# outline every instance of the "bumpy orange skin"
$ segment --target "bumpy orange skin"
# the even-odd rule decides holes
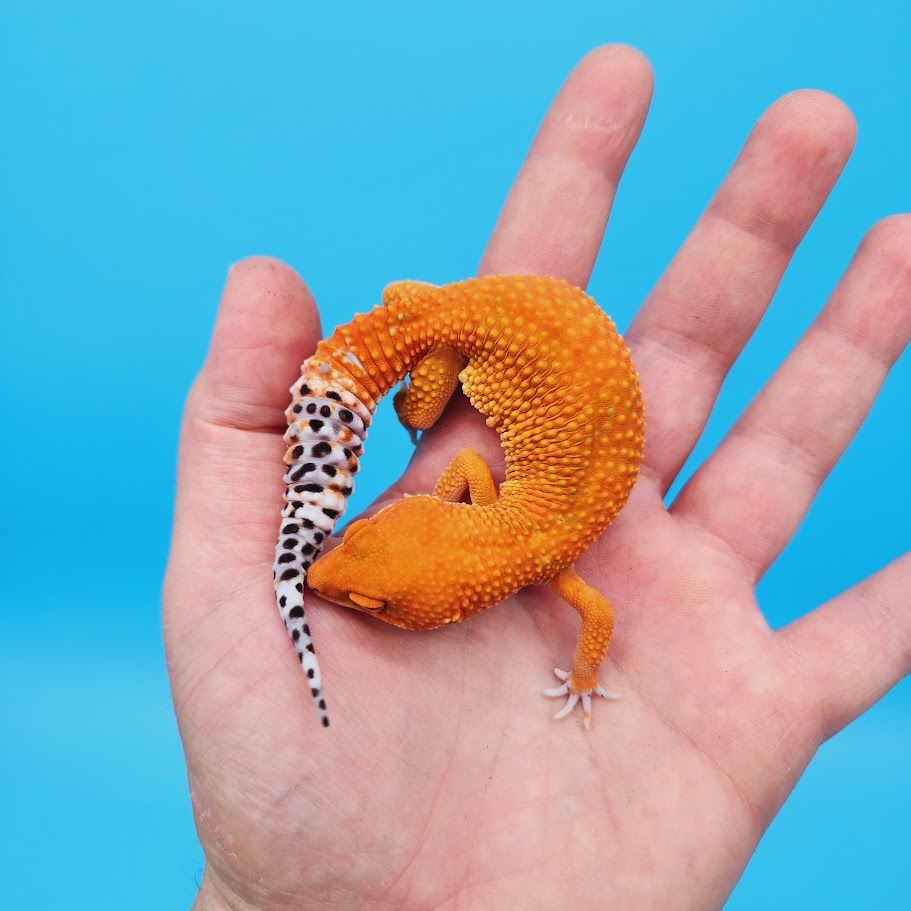
[[[369,612],[390,623],[414,630],[468,618],[528,584],[550,582],[572,564],[621,510],[635,482],[643,449],[644,419],[638,380],[626,346],[611,321],[586,294],[564,282],[540,276],[492,277],[436,287],[406,281],[387,288],[383,306],[339,329],[316,350],[328,363],[358,380],[357,394],[376,400],[409,372],[412,386],[396,397],[396,410],[407,427],[424,429],[436,420],[457,383],[500,436],[506,459],[506,478],[497,493],[472,458],[442,478],[436,496],[409,497],[350,527],[341,546],[317,560],[308,572],[307,585],[332,600],[364,611],[348,597],[352,591],[385,606]],[[602,628],[596,645],[579,641],[592,677],[608,646]],[[473,504],[452,502],[472,480]],[[585,637],[585,598],[566,597],[581,612]]]

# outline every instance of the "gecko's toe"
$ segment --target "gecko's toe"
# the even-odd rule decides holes
[[[598,684],[592,689],[572,692],[570,672],[555,667],[554,672],[556,676],[565,682],[560,686],[543,690],[543,695],[550,697],[558,697],[566,695],[567,699],[563,707],[553,715],[554,720],[559,720],[570,714],[581,699],[583,711],[583,723],[586,730],[591,728],[591,697],[592,693],[607,699],[615,700],[620,698],[620,694],[609,692]]]
[[[563,685],[543,690],[543,695],[550,697],[555,697],[567,694],[570,690],[570,686],[568,682],[564,682]],[[554,672],[557,677],[564,681],[568,681],[569,673],[558,668],[554,668]]]

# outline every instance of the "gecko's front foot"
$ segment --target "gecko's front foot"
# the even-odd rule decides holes
[[[566,704],[552,717],[556,720],[562,719],[572,712],[577,703],[581,699],[583,710],[583,722],[586,730],[591,728],[591,697],[593,693],[606,699],[615,700],[621,698],[619,694],[606,691],[597,683],[594,688],[573,692],[570,679],[570,672],[558,668],[554,668],[555,675],[565,682],[560,686],[543,690],[543,695],[550,697],[568,696]]]

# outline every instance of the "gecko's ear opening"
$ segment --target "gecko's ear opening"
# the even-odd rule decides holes
[[[354,592],[350,592],[348,596],[352,603],[370,612],[380,612],[386,605],[385,601],[376,599]]]

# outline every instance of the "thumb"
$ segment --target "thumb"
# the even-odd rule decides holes
[[[188,397],[181,434],[174,530],[165,591],[165,628],[171,643],[193,630],[215,607],[262,578],[267,591],[271,592],[269,567],[281,508],[284,413],[289,401],[289,388],[299,373],[301,361],[311,353],[320,335],[319,320],[313,297],[299,276],[287,265],[265,257],[244,260],[231,268],[218,313],[207,358]],[[224,632],[227,641],[241,631]],[[241,622],[256,622],[252,615]]]
[[[294,270],[280,261],[264,257],[244,259],[230,269],[207,358],[188,404],[188,417],[239,430],[285,430],[284,412],[289,402],[289,388],[298,375],[302,360],[311,353],[320,337],[320,322],[312,294]]]

